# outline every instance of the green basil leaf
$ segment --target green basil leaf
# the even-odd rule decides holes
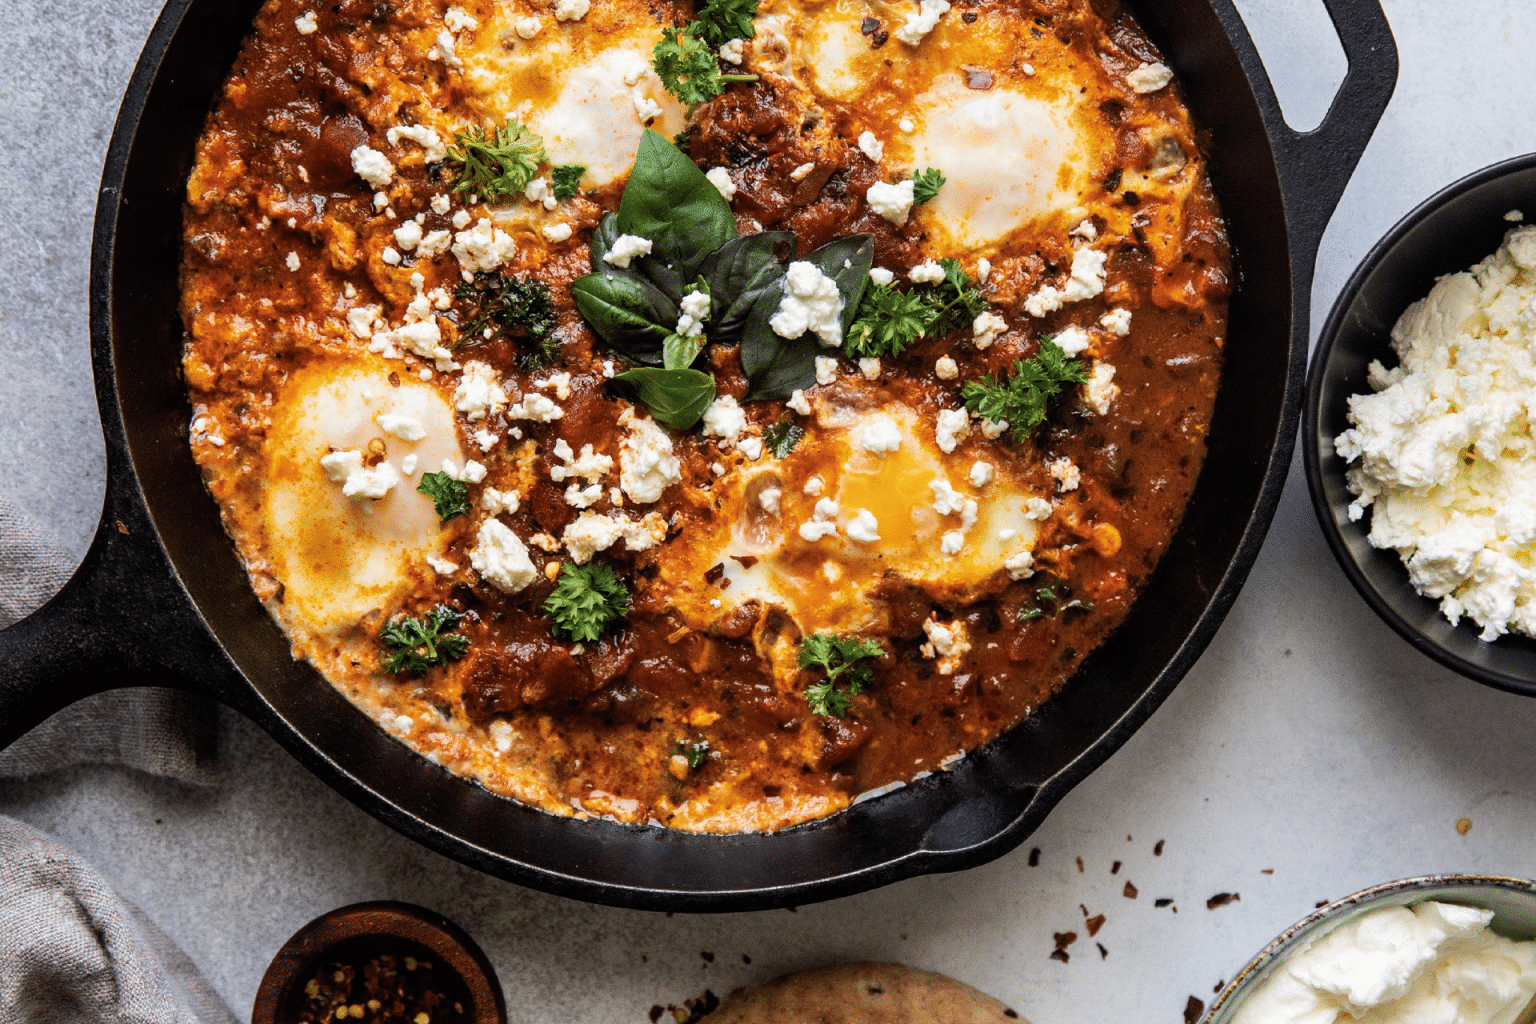
[[[651,367],[639,367],[617,375],[612,379],[631,385],[657,421],[673,430],[688,430],[698,422],[716,395],[715,380],[711,374],[691,369],[662,369]]]
[[[612,213],[605,213],[594,231],[590,244],[590,262],[594,273],[621,269],[605,262],[604,258],[611,249],[615,240],[622,232],[618,229],[616,216]]]
[[[708,283],[713,302],[708,330],[712,340],[728,344],[738,341],[752,307],[767,289],[774,287],[784,276],[784,266],[776,256],[776,250],[786,246],[787,259],[794,260],[795,240],[792,232],[774,231],[740,237],[729,241],[705,259],[699,271]]]
[[[807,332],[797,339],[783,339],[770,328],[769,320],[777,310],[783,294],[782,281],[770,287],[754,304],[742,332],[740,356],[744,372],[753,386],[746,400],[788,398],[794,391],[810,387],[815,382],[815,359],[817,355],[836,353],[834,349],[823,348],[814,334]]]
[[[843,309],[841,319],[842,333],[845,337],[857,314],[857,308],[867,282],[873,256],[873,239],[871,234],[860,234],[833,241],[806,255],[803,260],[811,263],[836,282],[843,301]]]
[[[652,284],[639,276],[625,272],[619,274],[599,273],[589,274],[577,279],[571,287],[577,307],[597,334],[616,350],[640,362],[654,365],[662,361],[662,350],[667,337],[674,332],[678,316],[676,307]]]
[[[693,161],[657,132],[646,128],[619,207],[616,225],[620,233],[637,235],[653,241],[652,255],[646,258],[660,268],[647,268],[647,276],[675,275],[677,287],[693,279],[706,256],[737,236],[736,218],[726,200]]]
[[[671,333],[663,344],[663,365],[666,370],[683,369],[691,366],[702,350],[707,339],[703,334],[691,337],[684,337],[676,333]]]

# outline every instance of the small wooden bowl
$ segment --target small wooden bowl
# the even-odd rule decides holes
[[[432,958],[451,970],[463,984],[466,1018],[476,1024],[506,1024],[506,1011],[502,990],[494,970],[482,950],[464,931],[434,911],[402,902],[376,901],[350,905],[328,912],[301,928],[282,946],[270,964],[259,987],[252,1012],[252,1024],[287,1024],[297,1018],[304,987],[324,962],[337,960],[356,961],[383,954]]]

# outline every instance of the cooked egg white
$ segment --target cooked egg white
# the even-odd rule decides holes
[[[398,387],[390,386],[388,364],[363,357],[353,360],[321,360],[308,365],[291,376],[274,404],[261,478],[267,482],[259,511],[265,536],[283,541],[270,545],[271,572],[284,586],[280,615],[304,625],[300,635],[333,634],[377,611],[393,611],[400,595],[414,588],[412,567],[419,572],[426,556],[438,554],[446,542],[431,499],[415,490],[423,472],[439,471],[446,459],[461,467],[465,460],[457,441],[453,409],[440,391],[427,383],[403,377]],[[366,451],[371,440],[384,443],[386,459],[401,473],[401,480],[378,500],[344,497],[341,483],[329,479],[320,460],[334,450]],[[405,417],[424,427],[425,437],[411,442],[381,429],[379,416]],[[413,472],[406,473],[407,456],[414,456]]]
[[[580,164],[586,167],[584,183],[599,187],[628,173],[644,129],[648,126],[669,137],[683,129],[685,110],[664,88],[649,64],[662,30],[645,5],[634,0],[604,0],[579,22],[558,22],[546,12],[521,3],[498,3],[490,8],[471,41],[460,45],[469,105],[482,112],[486,120],[499,125],[512,116],[542,137],[551,164]],[[519,38],[514,25],[526,17],[539,17],[543,26],[533,39]]]

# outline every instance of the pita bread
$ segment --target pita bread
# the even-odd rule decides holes
[[[756,988],[741,988],[728,995],[716,1011],[707,1017],[709,1024],[1029,1024],[1025,1019],[997,999],[944,975],[919,970],[897,963],[858,962],[785,975]]]

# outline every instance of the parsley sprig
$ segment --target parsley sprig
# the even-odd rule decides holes
[[[545,602],[544,609],[553,621],[553,633],[561,639],[583,643],[596,641],[606,631],[626,619],[631,600],[629,591],[610,566],[595,562],[582,565],[567,562],[563,564],[554,590]]]
[[[386,671],[397,674],[404,673],[419,674],[462,658],[468,651],[470,644],[469,638],[452,632],[460,623],[463,616],[445,606],[438,606],[420,618],[405,618],[386,624],[379,635],[385,653],[382,663]]]
[[[580,179],[587,169],[584,165],[570,164],[556,167],[551,171],[552,192],[556,199],[565,200],[572,198],[577,195],[580,189]]]
[[[455,291],[456,297],[474,301],[474,315],[460,326],[459,339],[455,347],[475,347],[485,342],[484,330],[493,327],[493,338],[497,331],[526,334],[535,347],[520,360],[525,370],[550,365],[559,356],[559,346],[554,334],[556,320],[548,285],[538,280],[522,280],[509,276],[494,278],[483,275],[472,282],[462,282]]]
[[[701,22],[696,21],[681,29],[675,27],[664,29],[662,38],[654,48],[652,66],[666,89],[681,102],[691,107],[707,102],[722,94],[727,83],[757,81],[759,76],[752,74],[720,74],[717,51],[699,36]]]
[[[957,260],[946,258],[939,261],[945,272],[944,280],[929,287],[903,291],[892,284],[869,286],[861,299],[857,316],[846,334],[844,349],[851,358],[894,356],[926,337],[938,337],[968,324],[986,307],[986,299],[973,285]]]
[[[542,138],[515,120],[488,133],[477,124],[458,133],[455,144],[448,149],[448,159],[458,167],[458,182],[453,191],[463,194],[474,194],[488,202],[522,192],[536,174],[538,166],[546,157]]]
[[[873,664],[868,660],[884,655],[885,649],[879,640],[837,636],[827,633],[815,633],[803,640],[797,663],[801,670],[822,670],[825,674],[825,679],[808,687],[805,696],[812,712],[819,715],[841,717],[847,713],[853,699],[873,682]]]
[[[459,516],[467,515],[470,510],[466,485],[444,472],[424,472],[416,490],[432,498],[435,509],[440,518],[440,527],[446,526],[447,522]]]
[[[1080,362],[1074,360],[1050,337],[1042,337],[1038,354],[1029,360],[1016,360],[1012,376],[1005,378],[996,373],[989,374],[983,380],[966,382],[960,394],[967,410],[993,422],[1007,421],[1014,439],[1024,441],[1045,417],[1047,403],[1058,395],[1066,384],[1087,382],[1087,372]]]
[[[941,171],[935,168],[927,168],[913,173],[912,179],[914,184],[914,202],[918,204],[926,203],[935,198],[942,186],[947,182]]]
[[[711,46],[718,47],[734,39],[749,39],[755,36],[754,18],[758,12],[759,0],[708,0],[698,12],[693,32]]]

